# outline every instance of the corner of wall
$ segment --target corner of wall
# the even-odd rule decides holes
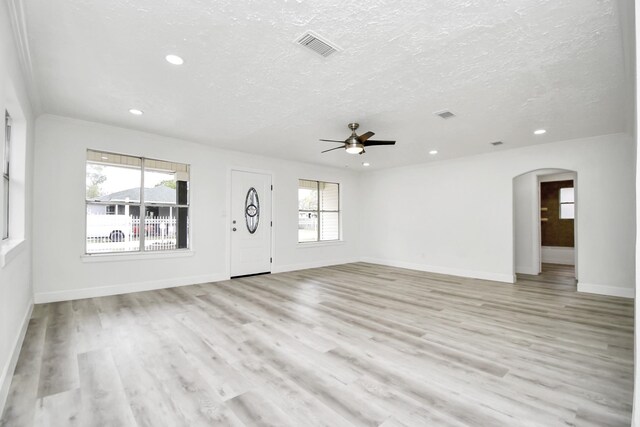
[[[3,367],[0,376],[0,415],[2,414],[7,400],[14,371],[16,367],[20,353],[20,352],[27,330],[33,309],[34,304],[31,300],[23,317],[21,326],[13,342],[11,357]]]
[[[466,270],[454,268],[421,264],[407,262],[401,261],[367,257],[362,257],[361,262],[381,265],[439,274],[475,279],[486,280],[506,283],[511,284],[515,283],[517,277],[513,274],[507,274],[470,270]]]
[[[595,294],[608,296],[628,298],[635,299],[635,289],[633,288],[609,286],[610,285],[593,284],[578,282],[577,289],[578,292]]]

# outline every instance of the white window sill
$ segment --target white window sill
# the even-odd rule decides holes
[[[346,242],[342,240],[333,240],[335,241],[331,241],[309,242],[298,242],[297,248],[312,248],[330,246],[335,246],[342,245]]]
[[[86,263],[99,262],[129,261],[136,260],[162,259],[173,258],[189,257],[193,256],[195,252],[191,250],[177,250],[173,251],[150,252],[140,253],[139,252],[133,253],[118,253],[96,254],[86,254],[81,256],[81,260]]]
[[[26,241],[23,239],[9,239],[2,242],[0,246],[0,268],[2,268],[10,262],[23,250],[26,245]]]

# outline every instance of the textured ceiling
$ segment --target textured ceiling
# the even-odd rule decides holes
[[[361,169],[361,161],[370,161],[375,169],[594,135],[625,131],[631,86],[627,80],[630,65],[625,64],[625,46],[618,3],[612,0],[464,0],[351,1],[127,0],[23,0],[35,77],[44,111],[187,139],[219,147],[305,161]],[[348,136],[347,122],[361,122],[360,132],[373,130],[377,139],[397,139],[397,147],[372,147],[362,156],[347,155],[342,149],[320,155],[321,150],[333,147],[317,138],[343,139]],[[326,59],[293,43],[305,30],[313,30],[340,46],[343,50]],[[172,66],[163,59],[170,52],[185,58],[184,66]],[[432,113],[449,108],[457,117],[445,121]],[[143,117],[129,115],[128,108],[144,109]],[[545,136],[533,136],[533,129],[547,128]],[[505,144],[497,149],[488,143],[502,140]],[[432,148],[440,151],[436,157],[427,154]]]

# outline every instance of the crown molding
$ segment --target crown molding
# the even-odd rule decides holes
[[[42,111],[42,106],[35,78],[30,50],[28,34],[23,4],[22,0],[7,0],[10,21],[16,48],[18,52],[19,60],[25,79],[27,93],[30,100],[33,114],[37,117]]]

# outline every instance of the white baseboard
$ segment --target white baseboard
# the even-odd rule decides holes
[[[145,291],[192,285],[196,284],[229,280],[229,276],[211,274],[207,275],[184,277],[161,280],[157,280],[142,282],[121,284],[109,286],[87,288],[48,292],[35,293],[35,304],[64,301],[123,294]]]
[[[590,293],[611,296],[629,298],[635,298],[635,289],[603,285],[582,283],[578,282],[577,289],[578,292]]]
[[[283,265],[274,265],[272,268],[272,273],[279,273],[315,268],[324,267],[343,264],[350,263],[355,263],[361,260],[358,258],[353,258],[349,259],[343,259],[331,261],[316,261],[312,262],[295,264]]]
[[[541,272],[537,269],[532,267],[515,267],[516,273],[530,275],[537,275]]]
[[[24,316],[21,327],[15,339],[11,356],[7,363],[3,368],[0,378],[0,417],[3,412],[9,392],[10,386],[23,342],[25,337],[31,316],[34,304],[31,302],[28,307]]]
[[[81,299],[115,295],[191,285],[195,284],[228,280],[231,278],[227,275],[206,275],[176,278],[163,280],[157,280],[134,283],[129,283],[107,286],[76,289],[50,292],[39,292],[35,294],[35,303],[38,304]],[[342,259],[334,261],[322,261],[278,266],[274,265],[272,269],[272,273],[277,273],[291,271],[335,265],[360,261],[357,259]]]
[[[433,266],[422,264],[409,263],[407,262],[364,257],[360,260],[364,262],[389,266],[414,270],[462,277],[479,279],[509,283],[515,283],[516,279],[514,275],[510,274],[494,273],[490,272],[467,270],[445,267]]]
[[[572,247],[565,247],[545,246],[541,246],[541,259],[543,263],[548,263],[566,265],[575,265],[575,249]]]

